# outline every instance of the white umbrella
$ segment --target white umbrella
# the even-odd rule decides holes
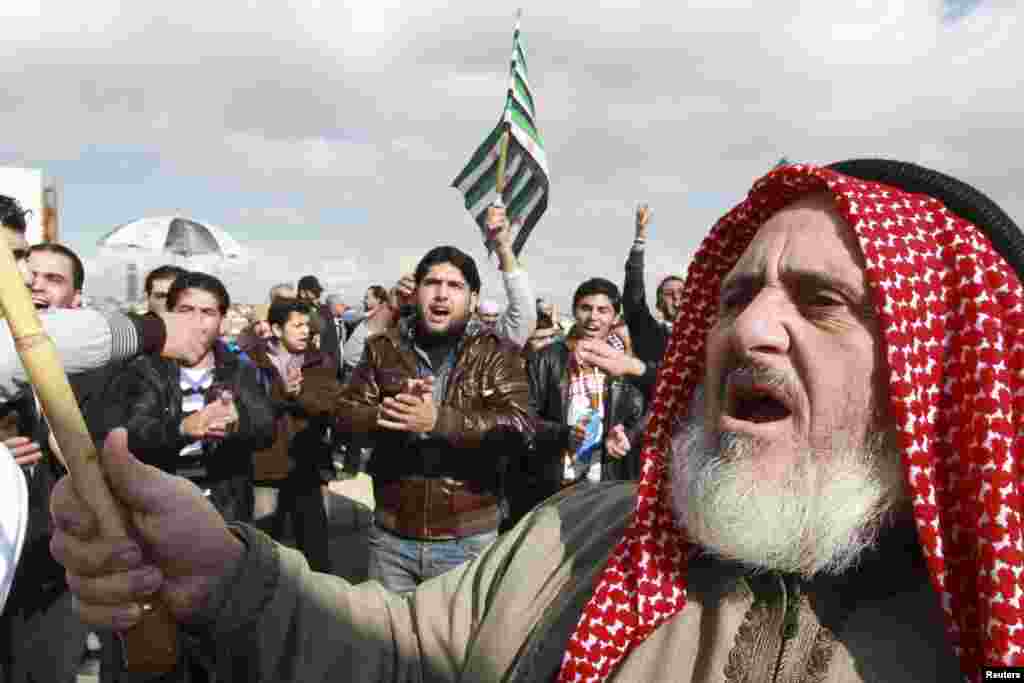
[[[131,248],[154,253],[164,253],[182,256],[186,258],[203,255],[215,255],[221,258],[233,259],[241,257],[242,249],[238,242],[225,231],[217,226],[181,216],[161,216],[140,219],[116,228],[98,241],[100,247]]]

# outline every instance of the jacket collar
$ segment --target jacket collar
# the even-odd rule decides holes
[[[401,349],[411,350],[415,342],[416,327],[418,320],[418,313],[415,312],[401,318],[397,325],[388,330],[385,334]],[[470,319],[463,333],[457,343],[457,348],[461,350],[469,342],[476,339],[496,334],[485,326],[475,319]]]

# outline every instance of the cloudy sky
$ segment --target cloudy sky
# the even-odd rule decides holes
[[[100,253],[95,241],[113,227],[142,216],[178,211],[221,225],[246,245],[246,259],[219,270],[237,300],[260,301],[272,283],[312,272],[355,300],[371,282],[391,283],[401,269],[438,243],[454,243],[485,259],[474,226],[450,182],[498,118],[505,88],[515,5],[479,2],[291,0],[252,4],[235,0],[160,2],[4,0],[0,5],[0,127],[0,165],[39,166],[62,181],[62,239],[87,259],[87,292],[120,293],[123,256]],[[522,254],[539,294],[565,303],[580,280],[599,274],[620,282],[637,200],[653,206],[648,281],[684,267],[706,229],[781,157],[818,162],[878,154],[926,164],[978,185],[1020,222],[1024,217],[1024,69],[1024,9],[1010,0],[682,2],[553,2],[523,1],[523,31],[541,132],[545,137],[552,178],[550,207]],[[486,294],[502,295],[495,267],[483,264]]]

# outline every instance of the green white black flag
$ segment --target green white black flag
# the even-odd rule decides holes
[[[477,149],[468,163],[451,184],[463,194],[466,208],[480,227],[486,244],[487,236],[484,226],[487,208],[498,200],[497,182],[501,149],[505,132],[509,133],[504,179],[505,183],[501,198],[506,207],[509,220],[520,225],[512,247],[518,255],[535,225],[547,207],[549,187],[548,165],[542,139],[536,125],[535,108],[528,78],[528,72],[517,19],[514,36],[509,85],[504,109],[496,127]]]

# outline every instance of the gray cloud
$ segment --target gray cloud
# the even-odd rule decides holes
[[[264,267],[231,280],[240,298],[259,296],[275,281],[355,256],[359,273],[345,272],[351,280],[392,282],[399,262],[440,242],[458,243],[484,259],[477,234],[449,183],[496,120],[501,106],[511,39],[512,13],[474,3],[303,3],[179,2],[163,13],[152,4],[103,1],[5,19],[7,41],[0,48],[0,122],[8,133],[1,145],[8,160],[40,164],[79,159],[107,147],[155,158],[166,172],[205,180],[231,202],[233,189],[295,197],[296,206],[232,206],[224,228],[262,244],[275,226],[284,233],[273,249],[257,250]],[[540,292],[565,302],[580,279],[599,274],[620,280],[636,201],[649,201],[656,211],[649,281],[682,267],[711,223],[780,157],[822,162],[879,154],[925,163],[976,184],[1019,219],[1024,216],[1024,173],[1013,154],[1022,136],[1022,10],[1008,2],[808,3],[782,0],[749,8],[743,3],[650,4],[638,11],[633,3],[525,5],[524,30],[539,121],[552,168],[551,205],[523,255]],[[68,240],[75,245],[75,228],[130,221],[112,205],[106,215],[65,216]],[[343,206],[361,210],[364,217],[337,225],[322,216]],[[496,272],[489,272],[486,287],[500,287]],[[113,182],[121,175],[96,170]]]

